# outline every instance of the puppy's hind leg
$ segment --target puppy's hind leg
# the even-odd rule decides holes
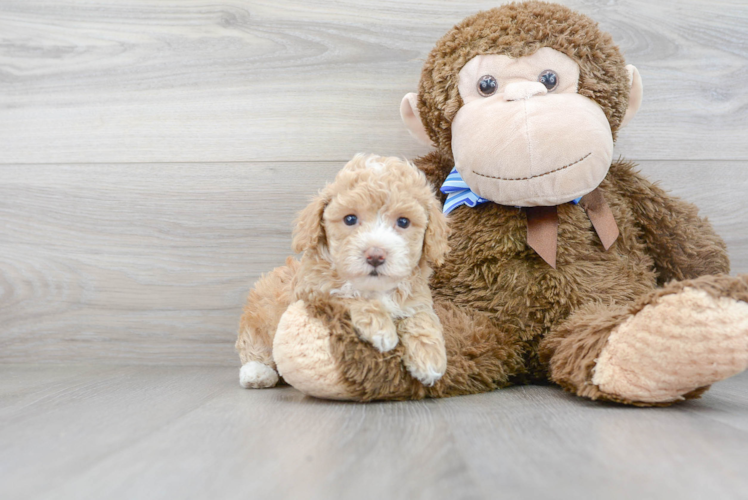
[[[292,282],[300,263],[289,256],[286,262],[286,266],[278,267],[257,281],[249,294],[240,323],[236,347],[241,359],[240,384],[246,388],[262,388],[275,386],[279,380],[272,352],[273,339],[281,317],[291,302],[292,294]]]

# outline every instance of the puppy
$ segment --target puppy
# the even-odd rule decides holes
[[[341,302],[347,310],[358,335],[381,352],[390,351],[401,341],[406,349],[403,360],[408,371],[425,385],[433,385],[446,371],[446,354],[440,321],[434,312],[428,281],[432,265],[441,265],[448,248],[446,219],[426,177],[412,164],[397,158],[356,155],[299,215],[294,233],[293,250],[304,254],[299,262],[289,257],[285,266],[276,269],[259,280],[251,291],[242,317],[236,346],[243,364],[240,374],[240,384],[247,388],[273,387],[279,380],[272,354],[273,338],[282,314],[292,302],[313,298]]]

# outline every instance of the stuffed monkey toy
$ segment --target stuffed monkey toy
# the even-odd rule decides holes
[[[314,396],[355,400],[410,399],[479,393],[518,384],[552,382],[581,397],[642,406],[661,406],[700,396],[711,384],[745,370],[748,365],[748,276],[730,277],[726,245],[693,205],[671,196],[639,175],[631,162],[611,159],[616,133],[634,117],[642,99],[642,83],[637,69],[626,65],[617,45],[591,19],[558,4],[533,1],[505,5],[464,19],[436,43],[423,68],[418,93],[405,96],[400,112],[411,134],[435,149],[415,162],[440,193],[451,226],[450,253],[429,279],[435,309],[443,327],[448,360],[446,374],[429,387],[412,377],[403,366],[401,345],[383,353],[351,331],[324,327],[326,319],[315,308],[288,310],[277,331],[273,351],[279,373],[291,384]]]

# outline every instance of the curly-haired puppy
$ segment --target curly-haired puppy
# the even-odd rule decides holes
[[[273,337],[281,317],[288,305],[298,300],[322,299],[342,302],[359,336],[384,353],[402,342],[405,348],[404,364],[411,374],[425,385],[433,385],[446,371],[446,355],[441,325],[434,311],[428,281],[432,266],[441,264],[448,249],[446,219],[427,179],[414,165],[398,158],[356,155],[301,213],[297,221],[293,243],[294,252],[304,252],[300,262],[289,257],[286,264],[261,278],[250,293],[242,318],[236,346],[243,364],[240,374],[241,385],[248,388],[273,387],[278,381],[272,351]]]

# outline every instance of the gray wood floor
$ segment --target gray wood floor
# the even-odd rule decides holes
[[[327,402],[305,397],[291,387],[250,391],[239,388],[235,369],[219,367],[119,367],[17,365],[0,367],[0,490],[3,498],[96,499],[252,498],[327,499],[333,498],[516,499],[746,498],[748,491],[748,376],[744,375],[718,384],[701,399],[667,409],[640,409],[582,401],[554,387],[517,387],[486,394],[442,400],[362,404]]]
[[[490,394],[436,401],[358,405],[310,400],[291,388],[263,391],[240,390],[233,342],[242,304],[251,283],[289,254],[292,217],[353,153],[365,152],[412,157],[424,153],[399,122],[400,97],[416,88],[422,63],[435,41],[457,21],[500,0],[283,0],[0,0],[0,498],[532,498],[748,498],[748,375],[720,383],[701,400],[668,409],[632,409],[579,400],[550,387],[519,387]],[[748,273],[748,3],[743,0],[562,0],[599,21],[641,73],[645,89],[642,111],[620,135],[615,153],[639,162],[644,173],[677,195],[696,203],[728,243],[735,273]]]

